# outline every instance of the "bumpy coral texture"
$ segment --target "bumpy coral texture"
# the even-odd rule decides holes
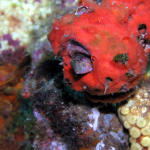
[[[53,48],[55,55],[63,57],[64,77],[67,82],[71,85],[71,87],[78,91],[85,91],[93,95],[104,95],[116,93],[125,92],[135,86],[144,73],[145,68],[147,63],[147,60],[145,51],[149,50],[148,38],[150,29],[150,6],[147,1],[139,0],[103,0],[100,6],[94,2],[86,0],[81,0],[79,6],[76,11],[71,14],[66,15],[59,20],[56,20],[51,31],[48,36]]]
[[[146,81],[146,83],[143,83],[142,87],[138,89],[134,97],[130,98],[128,102],[124,105],[119,108],[118,111],[119,117],[123,123],[124,127],[129,130],[131,147],[131,150],[150,150],[150,81]]]
[[[43,37],[44,39],[44,36],[42,36],[46,29],[46,25],[44,29],[43,27],[42,29],[43,24],[46,24],[46,20],[52,16],[54,5],[54,1],[52,0],[12,0],[4,1],[6,0],[1,0],[0,3],[0,20],[1,24],[0,33],[0,54],[6,51],[6,52],[11,53],[19,49],[24,49],[27,47],[34,41],[35,37],[39,39],[39,33],[41,38]],[[38,32],[40,29],[40,33]]]

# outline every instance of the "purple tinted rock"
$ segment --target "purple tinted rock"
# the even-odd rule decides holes
[[[33,58],[35,62],[38,62],[40,60],[43,53],[43,50],[41,49],[36,50],[33,54]]]
[[[68,3],[72,3],[76,0],[67,0],[64,2]]]
[[[17,64],[23,59],[25,55],[24,52],[25,48],[23,47],[19,47],[21,48],[18,48],[14,51],[11,50],[13,49],[4,50],[1,52],[0,57],[0,64],[7,63]]]
[[[106,126],[110,126],[110,123],[112,119],[112,115],[111,114],[107,114],[103,116],[103,119]]]
[[[10,45],[14,47],[14,48],[18,48],[20,43],[20,41],[18,40],[11,40],[7,43]]]
[[[128,136],[123,132],[123,128],[116,115],[114,114],[105,114],[96,108],[75,104],[70,103],[72,102],[66,103],[66,100],[62,100],[56,96],[57,90],[53,88],[54,89],[48,90],[50,92],[47,94],[41,91],[42,94],[39,93],[39,97],[36,93],[34,100],[35,98],[35,108],[37,107],[44,115],[45,113],[45,118],[46,118],[52,122],[49,124],[52,128],[58,135],[62,135],[63,140],[67,146],[68,150],[72,149],[73,150],[78,150],[81,148],[89,148],[99,150],[108,150],[112,149],[117,150],[129,150],[128,140]],[[43,94],[46,98],[44,101],[44,97],[40,96]],[[40,105],[41,101],[43,103]],[[105,117],[105,122],[104,120]]]
[[[7,34],[3,35],[3,40],[9,41],[8,42],[9,45],[15,47],[13,48],[18,48],[19,47],[20,41],[18,40],[13,40],[11,34]]]
[[[67,150],[66,146],[61,138],[57,135],[55,133],[51,127],[49,126],[50,122],[50,121],[45,118],[45,116],[36,109],[34,109],[34,115],[36,119],[36,123],[35,128],[38,128],[36,137],[33,142],[33,146],[35,149],[42,150]]]
[[[39,2],[40,4],[41,0],[35,0],[35,2]]]
[[[33,60],[35,63],[39,63],[44,57],[48,55],[48,54],[51,50],[52,49],[50,43],[46,40],[44,41],[41,42],[41,41],[35,44],[33,48],[32,55]]]
[[[12,40],[11,34],[6,34],[4,35],[3,36],[3,40],[7,40],[8,41]]]

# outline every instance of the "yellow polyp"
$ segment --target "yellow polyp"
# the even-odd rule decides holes
[[[121,114],[123,115],[127,115],[129,112],[129,108],[127,107],[122,107],[121,110]]]
[[[131,150],[142,150],[142,147],[137,143],[133,143],[131,146]]]
[[[123,106],[122,105],[120,109],[119,107],[120,114],[119,115],[120,120],[122,121],[125,128],[129,130],[130,135],[129,140],[131,145],[130,150],[150,150],[150,85],[150,81],[145,81],[147,82],[143,82],[143,86],[138,89],[135,95],[131,98],[129,98],[129,101]],[[126,116],[121,113],[121,108],[123,108],[124,107],[128,107],[129,108],[129,112]]]
[[[137,127],[133,127],[130,129],[130,133],[131,137],[136,138],[140,137],[141,133],[139,129]]]
[[[124,123],[124,127],[127,129],[131,128],[131,126],[126,120]]]
[[[133,106],[130,110],[132,114],[138,114],[139,112],[137,106]]]
[[[145,126],[147,127],[143,128],[142,127],[141,133],[144,135],[149,135],[150,137],[150,127]]]
[[[144,137],[143,137],[141,141],[141,145],[145,147],[146,147],[150,146],[150,137],[146,137],[148,136]]]
[[[127,116],[127,121],[132,125],[136,123],[137,118],[138,117],[130,114]]]
[[[132,137],[129,138],[130,143],[136,143],[136,139]]]
[[[143,118],[138,118],[136,124],[139,128],[142,128],[146,126],[147,121]]]

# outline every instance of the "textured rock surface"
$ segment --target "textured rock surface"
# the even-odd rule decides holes
[[[17,67],[13,64],[7,64],[7,62],[4,66],[4,64],[0,66],[0,149],[11,150],[12,150],[15,148],[17,150],[18,148],[18,143],[17,139],[12,138],[10,133],[8,131],[9,126],[11,125],[19,110],[21,103],[21,101],[19,97],[18,98],[18,93],[21,91],[23,83],[23,79],[19,75],[18,73],[18,77],[15,76],[15,72]]]
[[[14,0],[8,0],[10,1],[1,0],[0,3],[0,20],[1,24],[0,33],[0,54],[4,51],[9,51],[9,53],[17,50],[18,49],[25,49],[29,52],[33,51],[35,42],[36,43],[43,42],[45,42],[47,38],[47,32],[49,31],[51,22],[52,22],[53,18],[57,16],[58,17],[66,12],[71,11],[73,10],[77,2],[77,0],[67,1],[68,0],[63,1],[59,0],[19,0],[20,1]]]
[[[42,116],[41,123],[39,123],[40,127],[44,122],[48,122],[45,128],[40,131],[36,133],[39,134],[44,132],[44,136],[39,136],[41,137],[35,139],[34,144],[37,148],[37,150],[45,150],[44,148],[47,144],[48,150],[53,150],[52,148],[54,143],[60,143],[56,144],[56,148],[64,150],[95,150],[110,150],[108,149],[121,150],[119,149],[125,150],[129,149],[128,140],[128,136],[124,131],[122,126],[114,112],[112,106],[106,106],[101,104],[101,108],[94,106],[86,100],[84,96],[83,97],[78,93],[72,91],[64,87],[61,69],[62,67],[58,68],[56,67],[59,63],[59,61],[54,59],[55,60],[48,60],[39,65],[34,71],[32,78],[32,81],[30,78],[30,83],[34,80],[35,86],[31,90],[33,95],[32,96],[34,107],[37,113],[35,111],[35,116],[38,121],[38,116]],[[47,130],[49,130],[52,134],[48,136]],[[46,66],[50,66],[48,71]],[[44,74],[46,70],[47,74]],[[53,72],[50,71],[53,70]]]
[[[32,0],[25,0],[27,1],[21,0],[19,1],[15,0],[9,1],[1,0],[0,3],[0,19],[1,23],[0,34],[0,53],[8,50],[14,51],[19,48],[25,48],[35,40],[35,38],[43,38],[41,37],[47,30],[47,26],[45,26],[47,19],[50,19],[53,13],[55,8],[53,0],[49,1],[50,0],[42,0],[38,1]]]

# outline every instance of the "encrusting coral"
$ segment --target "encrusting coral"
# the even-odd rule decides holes
[[[129,130],[131,147],[131,150],[149,150],[150,148],[150,81],[144,81],[141,86],[141,87],[138,88],[134,97],[129,98],[127,103],[122,106],[118,109],[119,118],[120,118],[125,128]]]
[[[4,1],[6,0],[1,0],[0,3],[0,20],[1,24],[0,33],[0,54],[4,52],[5,51],[13,52],[17,50],[18,48],[27,49],[29,45],[35,42],[35,40],[42,38],[46,38],[46,34],[45,34],[48,30],[49,26],[45,25],[48,18],[50,19],[54,13],[55,7],[55,1],[53,0],[12,0]],[[31,49],[27,50],[30,51],[30,50]]]

